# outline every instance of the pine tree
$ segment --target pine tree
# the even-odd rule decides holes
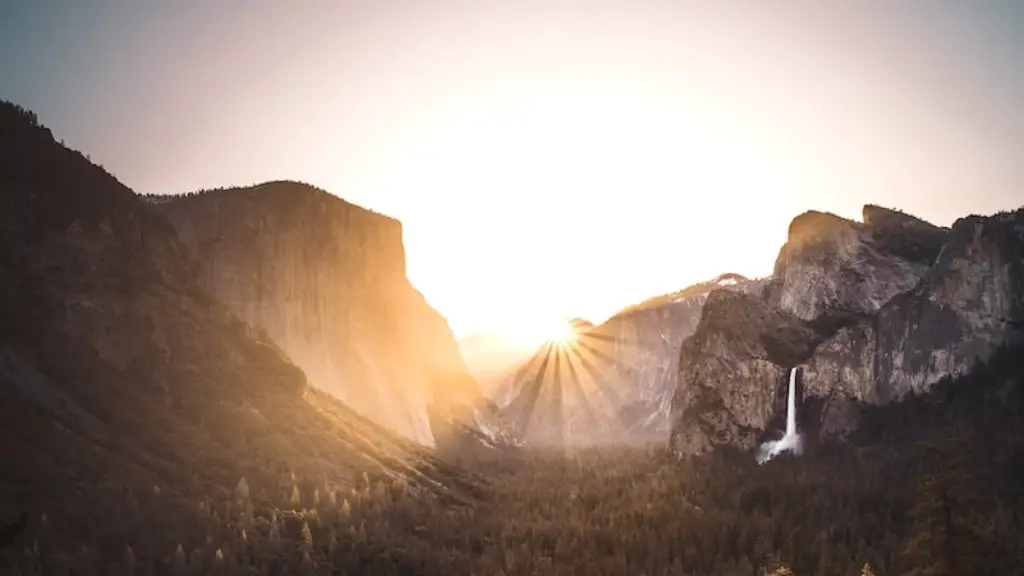
[[[932,470],[920,482],[916,501],[911,511],[915,532],[904,547],[904,554],[916,567],[907,574],[914,576],[961,576],[974,574],[984,556],[984,540],[970,522],[974,508],[975,499],[965,467],[955,453],[962,443],[956,442],[943,447],[932,444],[921,444],[922,448],[929,452],[933,463]]]

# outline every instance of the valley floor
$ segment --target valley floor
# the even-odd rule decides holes
[[[783,456],[759,467],[751,454],[719,450],[709,457],[680,461],[656,446],[473,452],[438,466],[440,480],[459,489],[431,494],[397,477],[360,475],[341,485],[317,477],[245,482],[174,495],[92,490],[95,497],[75,501],[90,525],[69,525],[55,509],[50,519],[33,516],[27,532],[0,551],[0,574],[141,574],[552,575],[757,575],[768,573],[841,576],[862,574],[866,564],[874,574],[990,574],[1024,574],[1024,489],[1019,480],[1024,470],[1024,355],[1019,347],[1002,352],[966,377],[941,383],[930,395],[863,411],[859,432],[846,443],[812,447],[802,457]]]
[[[576,451],[525,451],[513,456],[480,457],[464,466],[486,474],[479,497],[470,504],[427,502],[410,496],[400,484],[368,483],[351,493],[309,497],[297,490],[274,510],[236,493],[237,507],[228,503],[203,511],[205,536],[183,544],[180,550],[168,545],[163,558],[144,559],[131,552],[70,550],[65,554],[37,544],[5,559],[18,560],[24,575],[41,563],[57,574],[394,574],[753,575],[788,567],[796,574],[823,575],[859,574],[866,563],[878,574],[901,574],[940,559],[949,528],[958,551],[957,561],[980,568],[955,574],[1020,573],[1014,558],[1022,550],[1017,509],[1003,494],[1001,504],[989,499],[995,492],[972,493],[972,480],[947,460],[935,475],[927,471],[923,452],[913,459],[885,449],[852,450],[843,448],[798,459],[783,457],[759,468],[747,454],[723,454],[688,463],[676,461],[656,448],[608,447]],[[946,527],[920,516],[921,507],[940,506],[945,497],[959,523]]]

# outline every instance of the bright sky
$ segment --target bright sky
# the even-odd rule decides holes
[[[397,1],[103,0],[0,2],[0,96],[36,110],[45,124],[139,192],[167,193],[285,178],[303,180],[403,221],[410,277],[461,336],[482,330],[524,340],[543,335],[553,323],[575,315],[599,322],[622,306],[728,271],[754,275],[768,274],[792,216],[811,208],[857,218],[864,202],[898,207],[944,225],[967,213],[987,213],[1024,204],[1024,65],[1024,2],[934,0],[834,2],[505,1]]]

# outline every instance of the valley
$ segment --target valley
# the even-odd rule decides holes
[[[1020,348],[998,352],[992,362],[968,376],[939,386],[936,395],[865,411],[865,426],[849,443],[812,450],[799,459],[783,455],[760,467],[747,454],[727,449],[701,459],[678,460],[662,444],[578,449],[526,449],[510,455],[486,451],[461,454],[451,472],[475,483],[463,500],[423,500],[402,481],[355,476],[349,489],[295,480],[273,485],[247,480],[227,490],[186,497],[125,492],[106,494],[92,513],[105,519],[110,540],[92,540],[87,529],[33,522],[32,546],[6,547],[1,558],[18,563],[26,575],[39,564],[52,573],[99,574],[592,574],[743,575],[771,573],[858,575],[866,564],[877,574],[898,574],[950,555],[944,531],[951,530],[961,547],[952,559],[971,573],[1017,574],[1024,549],[1019,512],[1024,494],[1016,479],[1024,470],[1024,395],[1015,380],[1024,370]],[[928,509],[952,511],[956,524],[946,525],[928,520]],[[91,542],[86,546],[62,544],[68,536]],[[168,505],[180,507],[179,515],[167,516]]]
[[[575,319],[538,349],[509,348],[483,334],[458,343],[450,326],[407,275],[405,224],[302,181],[282,180],[170,194],[140,194],[52,133],[29,109],[0,100],[0,502],[0,574],[183,575],[712,575],[1024,574],[1024,232],[1024,208],[961,216],[944,226],[877,204],[862,204],[859,219],[809,209],[792,216],[769,276],[755,278],[729,272],[624,307],[600,324]],[[613,280],[628,263],[618,262],[602,276]]]

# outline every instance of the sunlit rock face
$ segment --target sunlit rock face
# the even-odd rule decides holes
[[[201,285],[199,270],[169,223],[120,182],[81,154],[66,148],[29,113],[0,100],[0,304],[0,436],[5,439],[0,461],[5,476],[4,499],[30,511],[46,511],[48,539],[69,542],[82,537],[82,529],[124,504],[126,494],[159,494],[145,508],[188,540],[208,533],[195,513],[197,502],[221,500],[245,478],[256,494],[272,495],[280,487],[296,485],[311,496],[318,479],[329,479],[340,489],[355,488],[354,477],[403,478],[415,485],[414,492],[449,492],[457,481],[425,448],[359,415],[345,405],[309,386],[303,372]],[[101,529],[104,538],[127,541],[132,524],[117,523]]]
[[[310,186],[289,182],[273,182],[249,188],[218,190],[174,197],[154,203],[155,208],[172,222],[180,238],[200,262],[201,282],[245,322],[268,335],[316,386],[333,394],[369,418],[419,442],[431,445],[434,440],[427,405],[446,407],[453,402],[473,400],[481,396],[474,380],[468,376],[448,324],[407,280],[400,222],[364,209]]]
[[[945,375],[957,374],[988,357],[1009,335],[1007,320],[1020,317],[1024,258],[1024,229],[1021,212],[960,219],[951,229],[940,228],[899,212],[868,206],[861,224],[827,214],[809,212],[793,220],[787,244],[781,250],[771,282],[762,292],[746,296],[711,294],[696,333],[681,346],[678,384],[672,409],[672,445],[680,454],[697,454],[721,443],[747,447],[777,418],[782,375],[793,366],[802,366],[803,400],[821,400],[810,427],[822,439],[840,439],[857,426],[857,405],[893,401],[912,391],[924,392]]]
[[[788,239],[775,262],[772,299],[780,309],[804,321],[819,321],[847,315],[873,314],[896,295],[913,288],[937,255],[945,236],[942,230],[909,216],[871,206],[864,209],[864,223],[853,222],[828,213],[808,212],[795,218],[790,225]],[[918,251],[911,247],[904,248],[899,235],[909,236],[914,247],[924,244]]]
[[[727,274],[677,292],[656,297],[626,308],[598,326],[580,322],[574,324],[579,336],[572,344],[544,349],[504,380],[500,389],[511,398],[502,410],[522,434],[535,443],[584,443],[636,441],[666,438],[669,432],[671,400],[676,388],[680,345],[695,329],[708,294],[717,289],[743,293],[759,289],[759,283],[734,274]]]
[[[738,274],[726,274],[712,280],[695,285],[677,293],[658,297],[628,308],[612,317],[595,330],[610,344],[610,369],[609,380],[621,396],[620,417],[633,436],[644,438],[665,438],[670,430],[670,409],[678,375],[679,349],[683,341],[695,331],[704,305],[711,291],[719,288],[730,291],[742,291],[756,284]]]

